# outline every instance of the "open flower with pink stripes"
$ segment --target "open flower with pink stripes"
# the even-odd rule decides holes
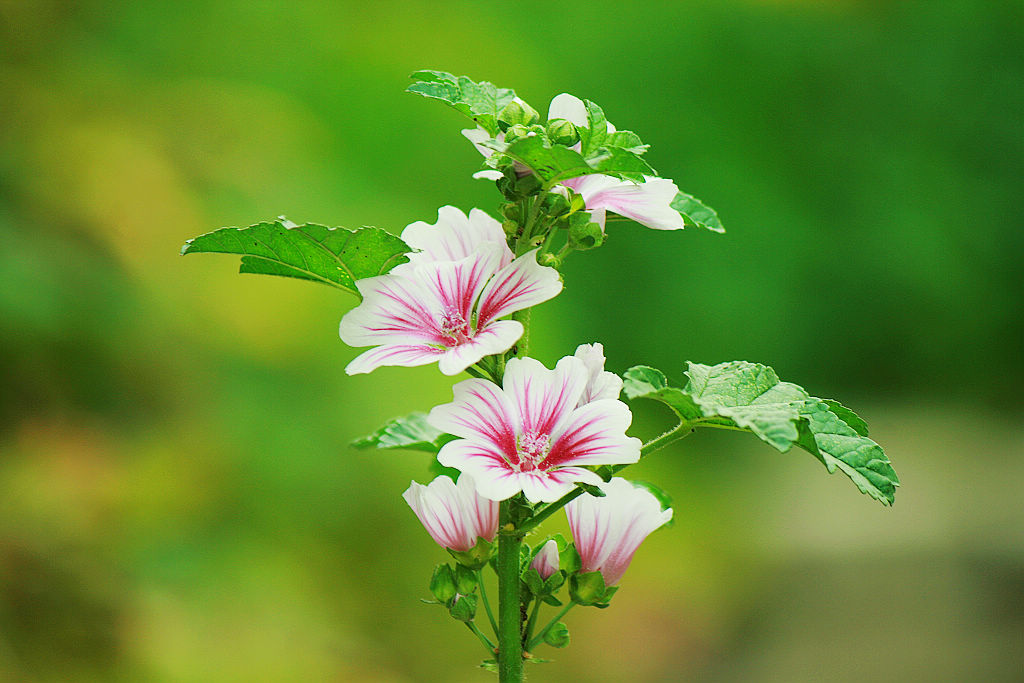
[[[444,474],[425,486],[412,481],[403,496],[435,542],[443,547],[459,552],[465,552],[474,548],[480,538],[493,542],[498,526],[498,503],[481,497],[477,492],[472,478],[464,474],[459,477],[458,484]]]
[[[631,422],[631,413],[624,403],[616,399],[599,399],[580,405],[580,399],[588,383],[588,369],[579,358],[569,356],[561,359],[551,371],[532,358],[515,358],[507,363],[502,387],[488,380],[469,379],[454,386],[454,402],[435,407],[427,419],[436,428],[460,438],[445,444],[437,456],[442,464],[469,474],[475,479],[480,496],[503,501],[521,491],[532,502],[552,502],[570,491],[577,482],[599,485],[601,478],[585,466],[636,463],[640,456],[640,440],[624,435]]]
[[[505,352],[522,336],[524,329],[520,322],[501,318],[554,297],[563,289],[557,270],[537,264],[536,249],[514,259],[498,222],[480,210],[473,210],[468,217],[453,206],[441,208],[437,224],[413,223],[402,233],[403,240],[420,251],[409,254],[410,261],[381,276],[362,279],[355,282],[364,301],[344,316],[339,329],[341,339],[351,346],[376,346],[353,360],[346,368],[348,374],[367,373],[383,365],[412,367],[437,362],[442,373],[456,375],[485,356]]]
[[[627,569],[638,547],[649,534],[669,521],[673,514],[672,508],[662,510],[659,502],[651,492],[617,476],[599,487],[607,494],[600,498],[588,495],[581,496],[568,503],[565,508],[574,542],[582,563],[582,572],[600,571],[606,586],[616,585]]]

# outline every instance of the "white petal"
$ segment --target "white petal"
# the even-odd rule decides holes
[[[417,274],[417,269],[399,266],[389,274],[357,280],[356,284],[363,298],[362,303],[350,311],[342,318],[339,328],[340,337],[347,344],[354,347],[383,344],[440,343],[441,339],[438,324],[443,308],[436,292],[427,286]]]
[[[438,455],[438,460],[442,465],[455,468],[473,477],[478,495],[488,499],[498,501],[507,499],[519,492],[521,488],[517,473],[513,472],[500,454],[485,446],[462,439],[444,444]]]
[[[428,415],[428,422],[437,429],[450,434],[484,444],[501,459],[501,454],[515,454],[515,440],[519,427],[519,419],[513,406],[502,389],[489,380],[473,378],[460,382],[453,387],[454,398],[453,402],[434,407]]]
[[[541,466],[620,464],[630,464],[639,461],[641,443],[639,439],[625,436],[625,432],[631,422],[631,414],[627,406],[619,400],[604,399],[584,404],[574,410],[558,431],[552,435],[552,448]]]
[[[521,256],[499,271],[487,285],[482,294],[478,310],[479,326],[483,327],[490,321],[523,309],[531,307],[554,297],[562,290],[562,282],[556,269],[539,265],[536,260],[537,250],[535,249]]]
[[[472,174],[473,179],[485,179],[495,181],[503,177],[503,173],[493,169],[485,169]]]
[[[567,93],[561,93],[553,98],[549,106],[548,117],[549,121],[556,118],[568,120],[577,126],[587,127],[588,123],[586,108],[582,100],[574,96]]]
[[[490,242],[502,245],[503,249],[502,265],[511,260],[512,254],[506,243],[506,238],[500,223],[485,212],[478,209],[472,209],[468,217],[456,207],[445,206],[438,209],[438,219],[435,224],[429,224],[423,221],[414,222],[403,230],[401,238],[411,247],[420,251],[408,254],[410,264],[420,264],[433,261],[453,261],[462,259],[475,253],[481,244]]]
[[[479,127],[474,129],[462,129],[462,133],[484,157],[489,157],[495,153],[495,151],[483,146],[481,143],[491,139],[490,133]],[[504,134],[500,132],[496,139],[498,141],[504,141]]]
[[[578,183],[576,190],[583,196],[587,209],[593,212],[599,209],[611,211],[654,229],[669,230],[680,229],[684,227],[682,216],[670,206],[678,191],[674,182],[668,179],[648,177],[643,183],[636,183],[598,174],[587,176]]]
[[[451,376],[461,372],[486,356],[504,352],[513,346],[523,334],[524,328],[520,322],[511,320],[490,322],[486,328],[478,331],[474,337],[467,342],[451,348],[440,358],[439,368],[443,374]]]
[[[571,415],[586,384],[586,370],[582,362],[570,355],[561,359],[554,370],[548,370],[537,360],[530,358],[515,358],[508,362],[503,381],[505,392],[520,417],[521,432],[547,435],[558,434]]]
[[[457,487],[466,505],[466,509],[472,520],[472,526],[477,537],[482,537],[489,541],[493,541],[496,534],[499,520],[499,507],[497,502],[484,498],[478,494],[475,482],[469,474],[463,474],[458,478]]]
[[[381,366],[392,366],[415,367],[429,364],[437,361],[443,352],[441,349],[422,345],[396,345],[381,345],[361,354],[351,361],[345,368],[346,373],[350,375],[368,373]]]
[[[595,400],[606,399],[618,399],[623,385],[622,379],[615,373],[604,371],[605,360],[602,343],[579,345],[574,355],[583,361],[588,371],[588,381],[587,386],[580,400],[581,405]]]

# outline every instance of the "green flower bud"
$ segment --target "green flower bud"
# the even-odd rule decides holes
[[[453,602],[449,608],[450,615],[457,620],[465,622],[469,622],[473,620],[475,616],[477,604],[476,596],[471,594],[467,595],[457,594]]]
[[[544,634],[544,642],[549,645],[556,648],[564,648],[570,644],[570,634],[565,624],[561,622],[557,622]]]
[[[552,192],[548,192],[544,197],[542,201],[542,208],[545,213],[550,216],[560,216],[568,213],[571,207],[569,200],[560,193]]]
[[[579,221],[571,221],[569,230],[568,243],[573,249],[581,251],[587,250],[599,247],[604,242],[605,236],[601,226],[588,220],[587,222]],[[586,218],[586,214],[574,214],[582,216]]]
[[[504,107],[498,116],[499,127],[503,124],[507,127],[512,127],[517,125],[528,126],[539,121],[539,114],[527,103],[517,98]]]
[[[582,605],[594,605],[603,601],[606,589],[603,577],[600,572],[593,572],[576,574],[571,577],[569,590],[572,600]]]
[[[510,142],[518,138],[526,136],[530,131],[528,125],[518,124],[509,126],[505,133],[505,141]]]
[[[571,122],[565,119],[552,119],[547,126],[547,136],[552,143],[570,147],[579,141],[579,134],[575,125]]]
[[[467,595],[475,591],[478,582],[476,572],[462,564],[456,566],[455,571],[455,579],[456,589],[459,594]]]
[[[552,267],[557,269],[561,265],[559,260],[554,254],[547,253],[541,254],[538,258],[538,264],[543,266]]]
[[[446,564],[440,564],[435,567],[430,583],[430,591],[437,600],[445,604],[457,594],[455,576],[450,565]]]
[[[529,568],[523,573],[522,578],[523,582],[533,595],[541,595],[544,591],[544,582],[535,568]]]

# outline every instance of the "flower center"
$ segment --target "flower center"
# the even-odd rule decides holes
[[[518,468],[520,472],[536,470],[541,462],[545,460],[551,448],[551,441],[549,435],[529,432],[518,436],[516,440],[516,448],[519,461]]]
[[[456,346],[468,342],[472,336],[468,322],[456,308],[450,306],[445,308],[440,321],[440,328],[441,334],[449,340],[452,346]]]

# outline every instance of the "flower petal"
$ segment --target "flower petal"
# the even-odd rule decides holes
[[[401,237],[408,245],[420,251],[408,254],[409,263],[420,264],[435,261],[454,261],[462,259],[475,253],[480,244],[490,242],[504,246],[501,266],[511,261],[513,255],[506,243],[506,238],[500,223],[480,209],[471,209],[469,217],[456,207],[445,206],[438,209],[438,219],[434,225],[419,220],[407,226],[403,231]]]
[[[581,405],[598,399],[618,399],[623,386],[623,380],[616,374],[604,370],[605,360],[602,343],[584,344],[578,346],[574,355],[582,361],[588,370],[588,382],[580,401]]]
[[[449,376],[458,374],[484,357],[506,351],[514,345],[522,336],[524,329],[521,322],[510,320],[503,320],[490,322],[485,329],[480,330],[468,341],[451,348],[440,358],[439,368],[442,373]]]
[[[454,398],[453,402],[434,407],[428,415],[428,422],[437,429],[482,445],[500,459],[505,455],[514,455],[516,447],[515,441],[519,426],[519,419],[513,406],[502,389],[489,380],[473,378],[460,382],[453,387]]]
[[[549,106],[548,116],[548,120],[557,119],[565,119],[571,122],[576,126],[587,127],[588,123],[586,108],[582,100],[568,93],[561,93],[553,98]]]
[[[522,489],[517,475],[500,454],[487,445],[460,439],[445,444],[438,454],[438,460],[442,465],[455,468],[473,477],[478,495],[491,500],[500,501],[511,497]]]
[[[436,291],[426,286],[418,275],[416,269],[400,267],[389,274],[357,280],[356,284],[363,298],[362,302],[343,317],[339,327],[340,338],[347,344],[355,347],[381,344],[444,343],[438,322],[444,310]]]
[[[631,464],[640,460],[640,439],[625,436],[625,432],[631,422],[631,414],[627,406],[620,401],[612,399],[602,399],[585,404],[575,409],[564,423],[559,431],[552,434],[552,448],[540,467],[569,465]]]
[[[586,369],[581,360],[571,356],[561,358],[554,370],[549,370],[533,358],[515,358],[508,362],[504,377],[504,390],[521,420],[522,433],[542,434],[554,436],[560,432],[572,413],[586,384]]]
[[[519,257],[496,273],[482,293],[478,311],[478,326],[483,327],[490,321],[520,310],[531,307],[554,297],[562,290],[562,283],[556,270],[552,268],[538,265],[536,258],[538,250],[535,249]]]
[[[578,179],[573,189],[582,195],[587,209],[593,212],[602,209],[624,216],[653,229],[669,230],[682,229],[684,225],[683,218],[670,204],[676,196],[678,189],[673,181],[663,178],[645,177],[645,182],[639,184],[599,174],[593,174]]]
[[[554,502],[572,490],[578,482],[596,485],[602,483],[601,477],[592,471],[581,468],[569,467],[555,469],[547,472],[538,470],[518,474],[523,493],[532,502]]]

